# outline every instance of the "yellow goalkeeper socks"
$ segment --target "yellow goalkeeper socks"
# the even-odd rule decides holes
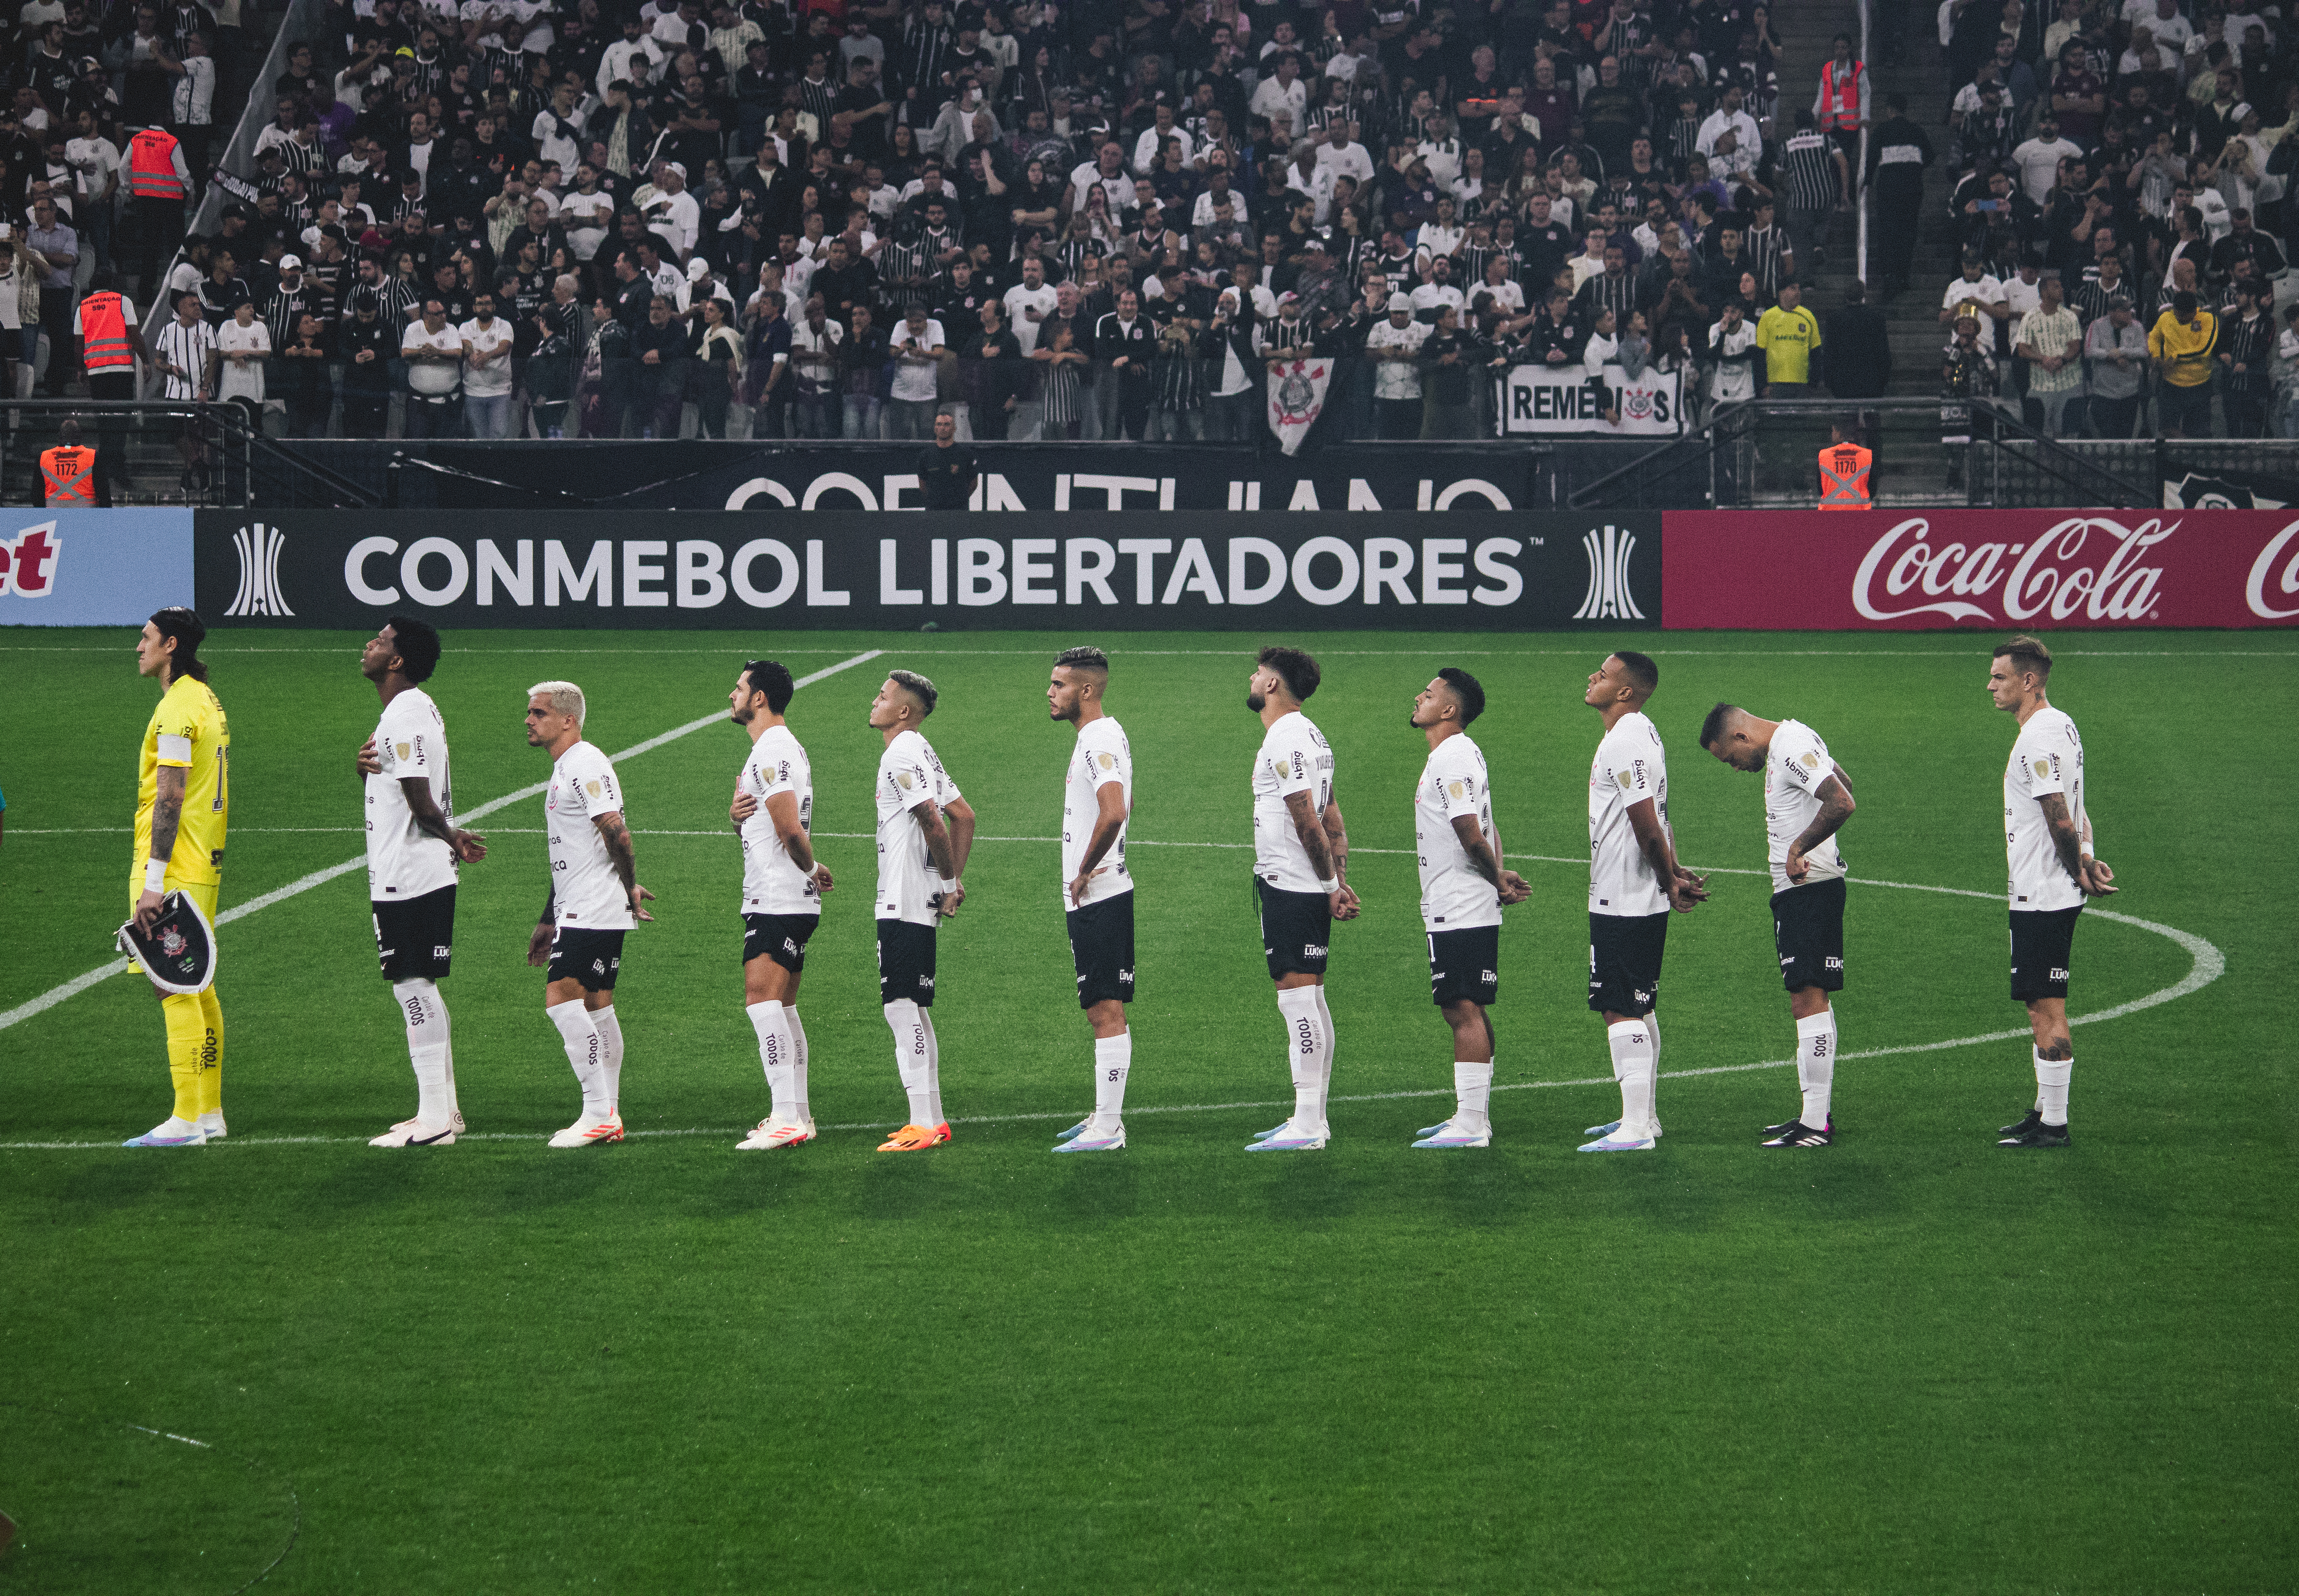
[[[202,1110],[203,1078],[202,1060],[209,1033],[200,995],[170,993],[162,999],[168,1044],[169,1066],[174,1091],[174,1116],[187,1123],[195,1123]]]
[[[224,1021],[217,993],[212,984],[197,995],[204,1033],[200,1058],[199,1091],[200,1108],[204,1115],[221,1112],[221,1071],[224,1046]]]

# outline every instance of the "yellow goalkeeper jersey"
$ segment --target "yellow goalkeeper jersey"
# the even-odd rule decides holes
[[[184,675],[166,690],[145,732],[141,746],[131,873],[140,892],[145,861],[150,854],[160,766],[174,766],[185,769],[185,794],[177,837],[166,874],[173,880],[187,885],[213,885],[220,882],[228,810],[228,732],[226,716],[216,696],[205,684]]]

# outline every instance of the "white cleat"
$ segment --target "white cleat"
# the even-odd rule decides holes
[[[1587,1127],[1583,1134],[1591,1137],[1599,1139],[1611,1136],[1618,1130],[1621,1121],[1617,1120]],[[1664,1133],[1656,1118],[1652,1125],[1652,1135],[1657,1140]]]
[[[1490,1145],[1490,1126],[1475,1126],[1456,1120],[1424,1131],[1423,1138],[1411,1143],[1412,1147],[1434,1149],[1483,1148]]]
[[[798,1145],[815,1139],[816,1132],[811,1122],[800,1122],[771,1117],[760,1121],[746,1137],[737,1143],[738,1150],[765,1150]]]
[[[158,1148],[203,1145],[209,1138],[195,1121],[183,1121],[171,1116],[151,1131],[123,1143],[122,1146]]]
[[[552,1148],[573,1148],[621,1141],[624,1135],[624,1126],[618,1115],[595,1116],[585,1114],[572,1125],[553,1135],[548,1142]]]
[[[228,1135],[224,1116],[220,1110],[212,1110],[202,1114],[197,1122],[209,1142],[223,1141]]]
[[[1302,1126],[1292,1120],[1266,1135],[1249,1143],[1245,1150],[1250,1152],[1266,1152],[1315,1150],[1324,1148],[1327,1143],[1329,1130],[1325,1126]]]
[[[395,1125],[381,1135],[370,1139],[369,1145],[378,1147],[441,1146],[453,1144],[461,1127],[452,1124],[444,1126],[427,1126],[411,1118]]]
[[[1122,1150],[1125,1145],[1125,1135],[1122,1123],[1115,1124],[1106,1130],[1094,1125],[1090,1119],[1076,1135],[1058,1142],[1051,1151],[1058,1153],[1075,1153]]]
[[[1581,1144],[1577,1151],[1584,1152],[1612,1152],[1652,1150],[1657,1144],[1654,1138],[1623,1137],[1616,1131],[1607,1136]]]

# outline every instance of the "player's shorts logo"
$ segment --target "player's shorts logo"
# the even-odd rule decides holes
[[[1844,967],[1842,958],[1835,956],[1829,956],[1824,960],[1824,968],[1830,970],[1841,971]]]
[[[1325,957],[1329,950],[1325,944],[1308,943],[1304,945],[1304,956],[1311,958]]]
[[[432,955],[434,959],[443,960],[448,960],[451,956],[451,944],[435,944]]]
[[[2066,968],[2054,967],[2049,973],[2049,979],[2054,982],[2063,983],[2070,979],[2070,973]]]

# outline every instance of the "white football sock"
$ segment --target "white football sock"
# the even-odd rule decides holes
[[[623,1035],[614,1007],[610,1004],[592,1013],[593,1023],[601,1039],[601,1069],[603,1093],[608,1104],[607,1113],[619,1113],[619,1084],[624,1059]]]
[[[928,1035],[924,1015],[913,1000],[899,1000],[884,1005],[884,1012],[894,1037],[898,1073],[909,1100],[909,1124],[929,1126],[938,1122],[925,1118],[931,1102],[927,1087]]]
[[[1651,1137],[1656,1069],[1651,1027],[1644,1019],[1631,1019],[1613,1024],[1607,1027],[1607,1037],[1622,1093],[1623,1110],[1616,1138],[1630,1140]]]
[[[785,1004],[784,1016],[793,1042],[792,1055],[793,1118],[810,1126],[812,1122],[808,1087],[808,1045],[806,1034],[794,1005]]]
[[[1652,1135],[1656,1138],[1662,1135],[1656,1110],[1656,1086],[1661,1050],[1661,1036],[1657,1027],[1657,1017],[1656,1011],[1643,1018],[1649,1035],[1655,1085],[1655,1102],[1650,1122]]]
[[[1324,1049],[1320,1066],[1319,1123],[1324,1123],[1326,1104],[1338,1047],[1338,1035],[1324,988],[1322,984],[1310,989],[1315,993],[1317,1010],[1322,1024]]]
[[[2034,1054],[2034,1068],[2038,1088],[2038,1105],[2044,1125],[2063,1127],[2068,1122],[2069,1096],[2073,1060],[2048,1060],[2037,1051]]]
[[[447,1043],[444,1065],[444,1102],[451,1123],[461,1117],[454,1072],[454,1061],[451,1030]]]
[[[1798,1077],[1802,1092],[1801,1122],[1812,1129],[1826,1129],[1831,1110],[1832,1084],[1837,1048],[1836,1022],[1832,1009],[1796,1021]]]
[[[1107,1131],[1116,1128],[1121,1121],[1133,1050],[1130,1030],[1114,1037],[1095,1039],[1095,1128]]]
[[[771,1094],[770,1116],[777,1119],[792,1119],[802,1124],[802,1118],[794,1114],[793,1072],[794,1044],[790,1037],[786,1007],[777,1000],[746,1005],[746,1012],[756,1033],[763,1069]]]
[[[572,1068],[582,1089],[585,1117],[606,1118],[611,1111],[605,1093],[600,1068],[602,1043],[592,1017],[579,999],[547,1007],[546,1015],[559,1029]]]
[[[1276,1002],[1285,1023],[1291,1075],[1296,1099],[1291,1122],[1298,1132],[1311,1135],[1324,1125],[1330,1041],[1315,986],[1278,990]]]
[[[1455,1118],[1473,1126],[1485,1126],[1490,1125],[1490,1097],[1496,1067],[1492,1061],[1457,1060],[1454,1065],[1457,1101]]]
[[[926,1046],[925,1077],[929,1118],[922,1122],[930,1127],[945,1123],[946,1116],[940,1088],[938,1038],[932,1023],[930,1010],[921,1007],[918,1010],[920,1023],[924,1030]]]
[[[419,1092],[416,1119],[426,1126],[444,1126],[452,1121],[453,1104],[448,1059],[448,1015],[435,981],[422,978],[394,983],[392,990],[401,1007],[412,1067]]]

